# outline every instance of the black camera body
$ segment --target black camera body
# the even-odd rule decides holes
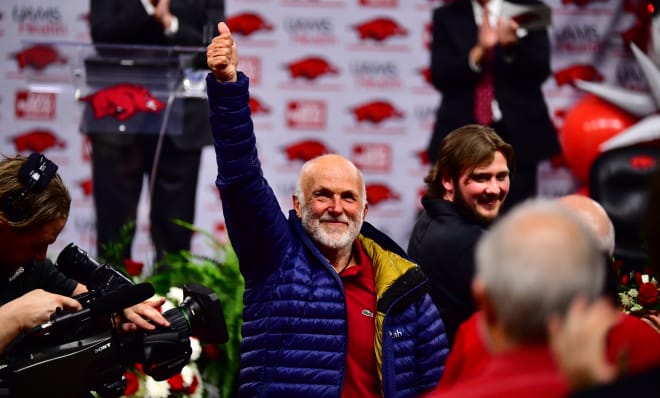
[[[105,398],[122,396],[126,387],[125,370],[129,366],[140,362],[145,373],[157,380],[164,380],[177,374],[189,362],[192,351],[189,338],[193,336],[207,342],[224,343],[228,337],[220,300],[214,291],[198,284],[183,285],[184,299],[179,306],[166,311],[163,315],[171,324],[167,328],[158,326],[155,330],[141,330],[131,333],[120,333],[115,322],[115,313],[145,300],[154,295],[153,287],[147,283],[135,285],[125,276],[108,265],[102,265],[89,258],[85,252],[70,243],[59,255],[57,264],[65,274],[86,285],[90,291],[75,297],[84,308],[78,312],[57,311],[49,322],[38,326],[16,339],[6,351],[0,363],[0,397],[26,397],[45,396],[86,397],[92,391]]]

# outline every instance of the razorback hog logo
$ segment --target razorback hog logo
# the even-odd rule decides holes
[[[92,178],[87,178],[87,179],[79,181],[78,184],[82,191],[84,196],[88,197],[92,194],[93,188]]]
[[[630,160],[630,164],[633,169],[642,170],[647,170],[652,168],[656,166],[657,161],[654,157],[647,155],[639,155],[633,156]]]
[[[425,166],[430,164],[430,161],[428,157],[428,153],[426,149],[422,149],[424,150],[419,150],[414,153],[415,157],[416,157],[420,164]]]
[[[426,82],[430,84],[432,83],[431,78],[431,68],[429,67],[424,67],[426,68],[422,68],[418,71],[424,80]]]
[[[323,75],[337,75],[340,71],[324,59],[320,57],[307,57],[291,63],[286,66],[287,67],[292,78],[303,78],[309,80],[314,80]]]
[[[395,192],[385,184],[377,183],[367,184],[366,187],[367,202],[371,205],[377,205],[385,201],[390,200],[400,200],[399,194]]]
[[[558,87],[567,84],[574,85],[576,80],[582,80],[586,81],[599,82],[604,80],[603,76],[591,65],[585,64],[575,64],[558,71],[554,73],[554,78]]]
[[[66,142],[62,140],[55,134],[51,131],[43,129],[36,129],[26,132],[9,138],[14,144],[16,152],[23,152],[27,151],[36,152],[42,152],[52,148],[66,148]]]
[[[288,146],[283,149],[289,161],[293,161],[300,160],[304,162],[324,154],[330,153],[329,149],[322,142],[315,140],[304,140]]]
[[[394,20],[386,17],[382,17],[369,20],[355,26],[353,30],[357,31],[361,40],[373,40],[378,42],[382,42],[393,36],[408,36],[408,31]]]
[[[358,122],[368,121],[377,124],[382,122],[387,119],[394,118],[401,118],[405,115],[388,102],[384,101],[372,101],[352,108],[351,111]]]
[[[52,45],[44,45],[38,44],[24,49],[14,54],[14,56],[18,64],[19,69],[22,70],[25,68],[30,67],[37,70],[42,70],[53,63],[63,64],[67,62],[66,58],[60,55],[58,51]]]
[[[250,97],[249,102],[249,107],[253,115],[261,113],[267,114],[270,113],[270,108],[268,107],[262,102],[260,100],[253,97]]]
[[[227,19],[227,24],[233,33],[236,33],[244,36],[248,36],[259,31],[272,31],[274,27],[258,14],[250,12],[246,12],[234,16]]]
[[[107,116],[112,116],[116,118],[120,121],[124,121],[132,117],[138,112],[148,112],[157,113],[165,108],[165,104],[156,98],[145,87],[135,84],[125,83],[121,83],[100,90],[90,95],[80,98],[80,101],[87,102],[91,105],[94,111],[94,117],[97,119]]]

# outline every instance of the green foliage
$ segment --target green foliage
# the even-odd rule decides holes
[[[122,226],[120,233],[120,237],[118,241],[102,245],[98,258],[98,261],[104,264],[108,264],[120,271],[125,275],[129,276],[124,265],[125,254],[130,253],[132,239],[135,228],[135,221],[131,220]]]

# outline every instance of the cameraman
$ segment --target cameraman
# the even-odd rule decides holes
[[[23,331],[48,321],[53,313],[59,308],[66,310],[80,310],[82,305],[70,297],[88,291],[85,286],[65,276],[46,256],[48,246],[54,242],[64,227],[68,218],[71,200],[69,193],[57,171],[57,166],[40,153],[34,153],[27,157],[17,156],[12,158],[4,157],[0,162],[0,326],[0,353],[4,352],[8,344]],[[124,309],[122,331],[134,331],[140,328],[152,330],[157,327],[148,321],[165,327],[170,325],[157,308],[163,304],[164,299],[153,301],[146,301]]]

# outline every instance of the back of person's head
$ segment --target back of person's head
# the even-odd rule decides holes
[[[20,228],[27,228],[40,227],[56,219],[67,218],[70,210],[71,197],[62,179],[56,172],[57,166],[40,154],[34,154],[29,157],[18,156],[12,157],[4,157],[0,162],[0,221],[13,227]]]
[[[480,283],[496,319],[511,340],[520,343],[542,343],[546,341],[546,324],[552,313],[563,315],[572,299],[581,293],[593,299],[601,294],[604,281],[604,259],[598,242],[593,234],[575,214],[555,201],[544,199],[532,199],[518,205],[498,221],[483,236],[477,245],[475,282]]]
[[[431,170],[424,180],[427,185],[427,196],[434,198],[442,198],[445,192],[442,182],[442,177],[447,176],[453,181],[457,181],[464,172],[472,170],[476,167],[489,164],[493,161],[495,152],[500,152],[506,159],[508,168],[512,171],[514,166],[514,152],[512,147],[507,143],[490,127],[474,124],[469,124],[452,131],[443,139],[438,150],[437,159]]]
[[[576,214],[594,234],[600,244],[603,255],[606,259],[604,295],[608,297],[615,302],[618,300],[618,291],[619,279],[615,268],[613,264],[613,257],[615,249],[615,229],[612,221],[603,206],[595,200],[589,197],[578,194],[568,194],[557,199],[559,203],[565,206]]]
[[[601,248],[606,255],[611,256],[614,254],[615,246],[615,232],[613,224],[607,213],[601,204],[589,197],[578,194],[568,194],[557,199],[563,205],[567,206],[570,210],[575,211],[576,215],[582,219],[588,227],[592,229],[600,243]]]

